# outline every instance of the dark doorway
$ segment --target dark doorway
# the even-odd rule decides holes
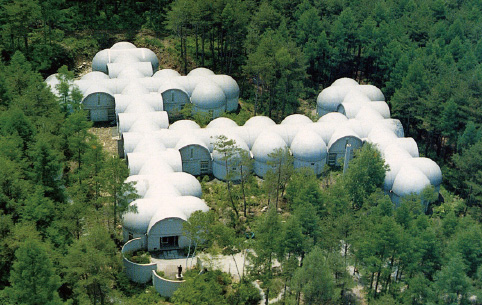
[[[161,249],[172,248],[177,248],[178,246],[178,236],[165,236],[160,238],[160,247]]]

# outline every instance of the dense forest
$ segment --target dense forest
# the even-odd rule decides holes
[[[0,253],[0,304],[118,304],[149,304],[166,302],[151,289],[130,283],[121,269],[119,220],[127,206],[126,189],[132,187],[123,183],[129,172],[124,161],[103,151],[101,142],[89,131],[92,125],[78,106],[79,92],[66,90],[61,98],[54,97],[43,81],[45,77],[60,70],[62,78],[72,79],[85,71],[95,53],[122,39],[155,50],[160,57],[161,68],[173,68],[185,73],[200,65],[235,77],[241,88],[241,111],[229,115],[240,122],[255,114],[265,114],[277,121],[292,113],[306,113],[315,108],[316,94],[342,76],[382,88],[393,115],[402,121],[406,135],[416,139],[421,155],[437,160],[444,174],[443,200],[429,199],[431,206],[425,214],[418,196],[409,197],[396,209],[380,189],[385,169],[378,152],[368,145],[358,151],[345,175],[335,168],[318,177],[280,165],[278,172],[261,181],[250,175],[244,184],[225,185],[202,176],[204,198],[213,210],[207,215],[194,217],[189,223],[205,227],[202,248],[230,254],[251,248],[256,254],[243,282],[260,279],[268,299],[285,290],[281,304],[344,304],[365,301],[371,304],[468,304],[482,301],[482,61],[482,0],[388,0],[384,1],[308,0],[299,1],[277,0],[148,0],[144,1],[0,0]],[[205,274],[203,279],[189,281],[169,300],[176,304],[241,304],[256,302],[248,285],[233,283],[224,275]],[[255,232],[257,238],[246,240],[245,232]],[[354,292],[361,283],[361,297]]]

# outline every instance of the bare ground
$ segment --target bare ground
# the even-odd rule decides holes
[[[117,142],[116,133],[116,127],[104,126],[96,126],[89,129],[89,132],[95,135],[100,143],[103,145],[103,148],[109,155],[116,156],[118,155]]]

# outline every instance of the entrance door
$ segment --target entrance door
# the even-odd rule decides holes
[[[182,162],[182,171],[196,176],[201,174],[201,171],[200,160],[187,160]]]
[[[91,109],[90,112],[90,119],[95,122],[101,122],[108,121],[108,110],[106,109]]]

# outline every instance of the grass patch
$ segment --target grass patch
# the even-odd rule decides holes
[[[137,250],[135,251],[130,251],[125,253],[124,256],[130,261],[139,264],[149,264],[150,262],[150,253],[144,250]]]

